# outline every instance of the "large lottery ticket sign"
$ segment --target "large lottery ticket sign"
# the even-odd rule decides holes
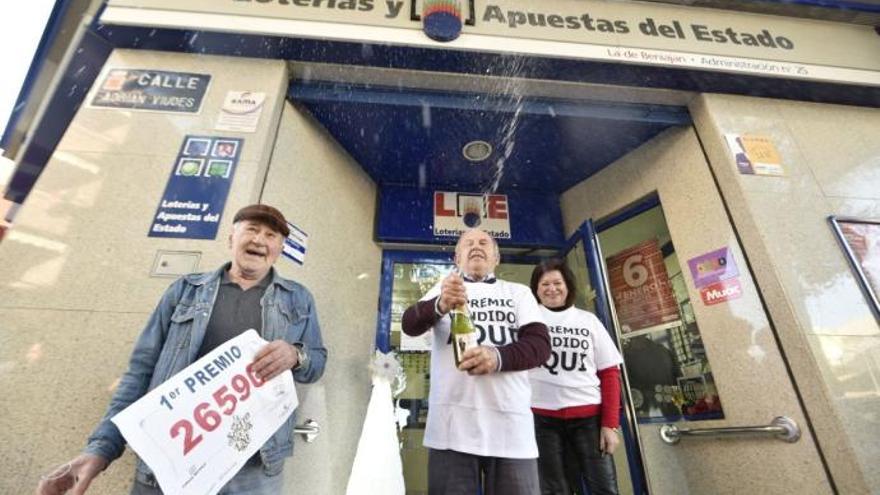
[[[241,468],[290,416],[298,404],[291,373],[284,373],[266,382],[261,381],[252,370],[254,354],[267,343],[253,330],[249,330],[228,341],[172,377],[112,418],[131,447],[153,471],[163,492],[184,495],[215,495]]]

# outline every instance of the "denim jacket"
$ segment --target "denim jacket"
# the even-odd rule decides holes
[[[102,456],[111,461],[122,455],[126,444],[117,427],[109,420],[116,414],[157,386],[196,360],[211,314],[223,271],[230,267],[228,263],[213,272],[192,274],[179,278],[165,292],[137,341],[131,355],[128,369],[122,377],[103,419],[89,439],[85,452]],[[313,297],[304,286],[282,277],[272,268],[271,281],[261,300],[263,328],[262,337],[268,341],[283,339],[292,344],[301,345],[309,358],[307,365],[292,371],[295,382],[308,383],[316,381],[323,373],[328,351],[323,346]],[[272,475],[281,472],[284,458],[292,455],[295,412],[287,421],[259,450],[265,473]],[[152,471],[139,459],[135,478],[148,485],[157,486]]]

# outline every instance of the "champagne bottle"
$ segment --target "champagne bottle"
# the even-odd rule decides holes
[[[462,356],[466,350],[477,346],[477,334],[469,314],[467,303],[453,307],[450,313],[451,319],[451,333],[455,364],[456,368],[462,363]]]

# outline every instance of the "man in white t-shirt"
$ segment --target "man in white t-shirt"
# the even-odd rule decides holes
[[[493,272],[501,258],[496,241],[482,230],[472,229],[462,234],[455,249],[455,263],[461,274],[451,273],[403,314],[402,330],[412,337],[433,330],[429,408],[424,444],[429,450],[429,495],[474,495],[481,486],[483,495],[537,495],[540,491],[536,459],[538,455],[530,406],[530,386],[527,370],[542,365],[550,357],[550,340],[537,303],[529,288],[524,285],[495,279]],[[462,357],[461,365],[456,369],[451,341],[449,312],[454,306],[468,303],[471,318],[478,333],[478,346],[467,350]]]

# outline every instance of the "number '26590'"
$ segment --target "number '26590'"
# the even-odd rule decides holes
[[[257,377],[253,371],[252,364],[246,367],[246,376],[238,374],[232,377],[229,385],[222,385],[212,395],[217,407],[223,415],[231,415],[235,410],[239,402],[247,400],[251,395],[251,387],[258,388],[265,383]],[[212,432],[222,424],[222,417],[216,410],[212,409],[213,404],[205,401],[195,406],[192,417],[197,427],[206,432]],[[171,438],[177,438],[182,431],[184,435],[183,444],[183,452],[184,456],[191,452],[203,439],[203,435],[197,432],[192,422],[187,419],[181,419],[172,425],[169,431]],[[235,394],[229,390],[230,385]]]

